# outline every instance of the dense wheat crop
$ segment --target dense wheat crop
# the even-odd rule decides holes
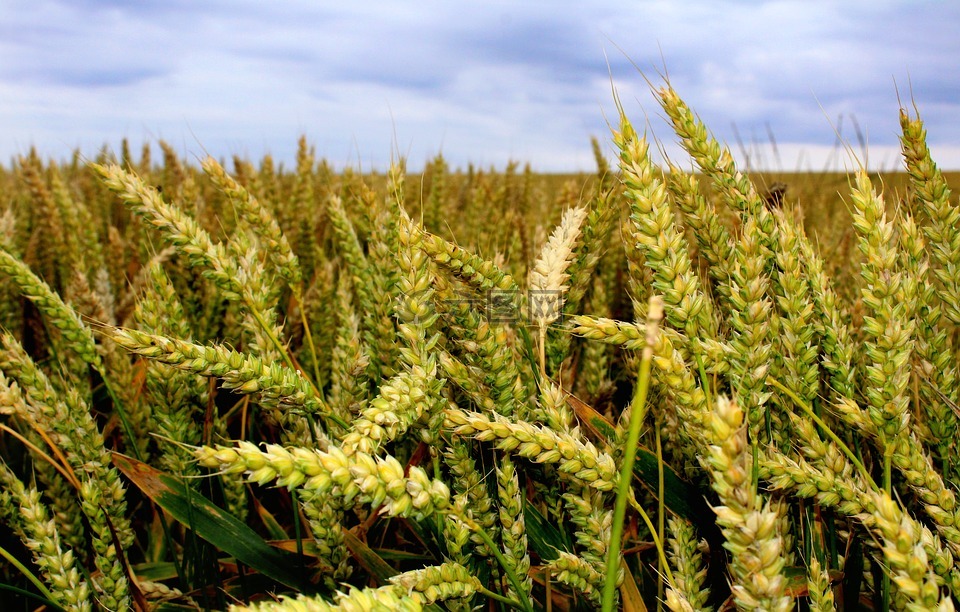
[[[668,84],[653,91],[688,158],[655,165],[648,142],[621,111],[607,146],[594,142],[598,171],[590,176],[544,177],[512,165],[504,170],[452,169],[438,156],[417,176],[398,163],[385,175],[334,172],[301,140],[295,169],[241,159],[187,164],[166,144],[162,161],[128,152],[56,164],[28,154],[0,173],[0,507],[3,609],[218,609],[253,610],[586,609],[952,609],[960,590],[960,508],[957,504],[960,325],[960,207],[930,155],[920,117],[901,109],[903,175],[746,175]]]

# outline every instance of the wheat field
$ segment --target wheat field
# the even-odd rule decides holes
[[[904,173],[745,174],[667,82],[651,90],[688,158],[654,163],[657,143],[638,133],[622,109],[610,133],[593,142],[598,170],[587,176],[543,176],[524,167],[451,169],[440,155],[415,175],[399,160],[384,174],[335,171],[301,139],[295,168],[239,158],[191,164],[162,142],[163,160],[127,150],[53,163],[30,153],[0,171],[0,562],[3,610],[611,610],[952,610],[960,589],[960,508],[957,504],[960,328],[960,207],[928,149],[916,109],[900,109]]]

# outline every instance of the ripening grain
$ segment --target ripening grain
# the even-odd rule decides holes
[[[960,462],[957,444],[960,344],[960,206],[930,155],[922,120],[901,110],[904,175],[746,175],[668,82],[653,93],[697,172],[659,166],[623,109],[611,136],[619,166],[611,167],[596,140],[597,175],[540,177],[512,163],[506,170],[453,169],[438,155],[419,177],[408,177],[402,161],[383,174],[335,173],[301,140],[295,169],[280,172],[272,159],[183,163],[165,143],[163,164],[102,156],[88,166],[53,164],[31,155],[0,171],[0,459],[0,522],[6,527],[4,581],[55,609],[416,610],[637,608],[682,610],[757,609],[951,609],[960,591]]]

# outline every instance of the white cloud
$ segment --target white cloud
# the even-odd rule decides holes
[[[811,159],[831,147],[835,137],[830,122],[844,115],[844,135],[852,141],[851,116],[869,134],[873,149],[897,144],[897,86],[908,97],[908,79],[935,144],[946,150],[960,142],[960,80],[960,48],[955,33],[960,22],[960,6],[938,2],[716,1],[615,3],[539,2],[398,3],[385,1],[332,5],[309,2],[79,2],[18,0],[0,15],[0,160],[36,143],[43,154],[64,158],[75,145],[90,153],[105,143],[163,137],[194,153],[272,155],[291,160],[297,136],[304,132],[335,165],[359,158],[382,168],[391,157],[394,136],[414,167],[441,149],[452,163],[504,164],[512,157],[544,170],[591,169],[589,135],[607,137],[605,118],[613,117],[610,74],[635,123],[649,116],[656,135],[670,141],[649,89],[630,58],[656,83],[664,62],[675,87],[721,139],[734,143],[733,124],[747,142],[767,142],[768,125],[783,150],[794,145]]]

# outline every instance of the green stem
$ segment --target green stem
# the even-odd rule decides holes
[[[883,458],[883,487],[886,494],[892,498],[892,470],[893,444],[889,441],[885,440]],[[881,592],[882,609],[886,610],[890,610],[891,583],[890,571],[882,571]]]
[[[299,559],[298,564],[301,578],[306,578],[306,569],[304,563],[304,556],[303,539],[301,534],[300,517],[299,513],[301,508],[298,494],[296,488],[291,488],[290,492],[293,509],[293,521],[297,554]]]
[[[7,591],[28,598],[35,600],[57,612],[67,612],[66,610],[56,603],[37,594],[8,584],[0,583],[0,590]]]
[[[892,444],[886,443],[884,451],[883,478],[883,489],[892,499],[892,468],[893,448]]]
[[[538,345],[541,378],[545,380],[547,378],[545,356],[546,334],[546,328],[544,324],[539,324],[539,347]]]
[[[701,382],[701,387],[705,397],[706,406],[713,406],[711,394],[711,390],[705,367],[703,360],[703,356],[699,351],[696,355],[696,359]]]
[[[296,366],[285,347],[276,336],[260,312],[253,306],[252,299],[245,295],[244,300],[252,315],[269,338],[284,360],[285,365],[291,370],[295,372],[301,371]],[[345,430],[349,430],[350,426],[342,419],[331,412],[320,413],[325,419],[329,419]],[[322,395],[316,383],[308,376],[305,377],[316,397],[322,399]]]
[[[602,612],[612,612],[616,590],[616,581],[621,553],[621,539],[623,535],[626,508],[630,494],[630,483],[645,410],[646,400],[650,384],[650,374],[654,343],[663,314],[662,300],[656,295],[650,299],[646,332],[646,345],[643,349],[637,386],[631,405],[629,425],[623,455],[623,464],[620,472],[608,553],[602,603]],[[657,533],[654,526],[649,522],[651,534]]]
[[[275,334],[259,310],[254,303],[251,296],[244,295],[244,301],[249,309],[251,314],[266,334],[284,360],[285,365],[293,371],[298,371],[298,370],[288,353],[286,348]],[[313,381],[309,381],[315,392],[318,392],[316,385]],[[318,398],[320,393],[317,393]]]
[[[657,538],[662,545],[665,535],[665,515],[664,492],[665,487],[664,476],[660,425],[659,418],[655,430],[655,436],[658,470],[658,507]],[[657,608],[658,612],[662,611],[664,598],[664,581],[658,580],[657,582],[658,592]],[[658,559],[658,573],[662,575],[669,569],[669,565],[665,561],[664,556],[661,554]]]
[[[488,598],[505,604],[518,609],[524,609],[522,603],[516,600],[511,599],[488,589],[482,586],[478,586],[477,592]]]
[[[8,551],[4,548],[0,546],[0,556],[2,556],[10,563],[35,586],[40,593],[51,602],[57,601],[54,596],[40,580],[26,567],[15,557]]]
[[[314,380],[317,386],[322,386],[320,374],[319,361],[311,330],[310,330],[300,289],[294,289],[294,298],[297,302],[300,313],[301,322],[304,332],[304,336],[307,342],[313,362],[314,376]]]
[[[828,437],[836,444],[841,451],[857,468],[861,475],[873,490],[879,490],[878,486],[872,478],[869,472],[860,460],[850,449],[814,411],[811,407],[807,406],[798,396],[789,389],[774,379],[768,377],[768,383],[774,386],[791,398],[796,405],[819,426]]]
[[[505,573],[514,590],[521,599],[520,604],[520,608],[528,612],[533,612],[533,608],[524,588],[519,579],[514,569],[508,562],[490,536],[473,520],[464,516],[464,521],[472,531],[481,539],[497,560]]]
[[[125,409],[119,397],[113,389],[108,379],[105,366],[97,370],[103,381],[104,387],[113,404],[114,410],[119,418],[125,434],[128,439],[130,448],[133,452],[136,459],[143,462],[144,458],[139,449],[136,436]]]
[[[657,551],[659,562],[664,569],[664,573],[668,583],[672,588],[676,588],[672,571],[666,557],[665,550],[663,546],[663,537],[657,536],[652,522],[648,515],[636,499],[634,495],[630,495],[629,503],[637,511],[641,518],[645,523],[653,538],[655,547]]]

